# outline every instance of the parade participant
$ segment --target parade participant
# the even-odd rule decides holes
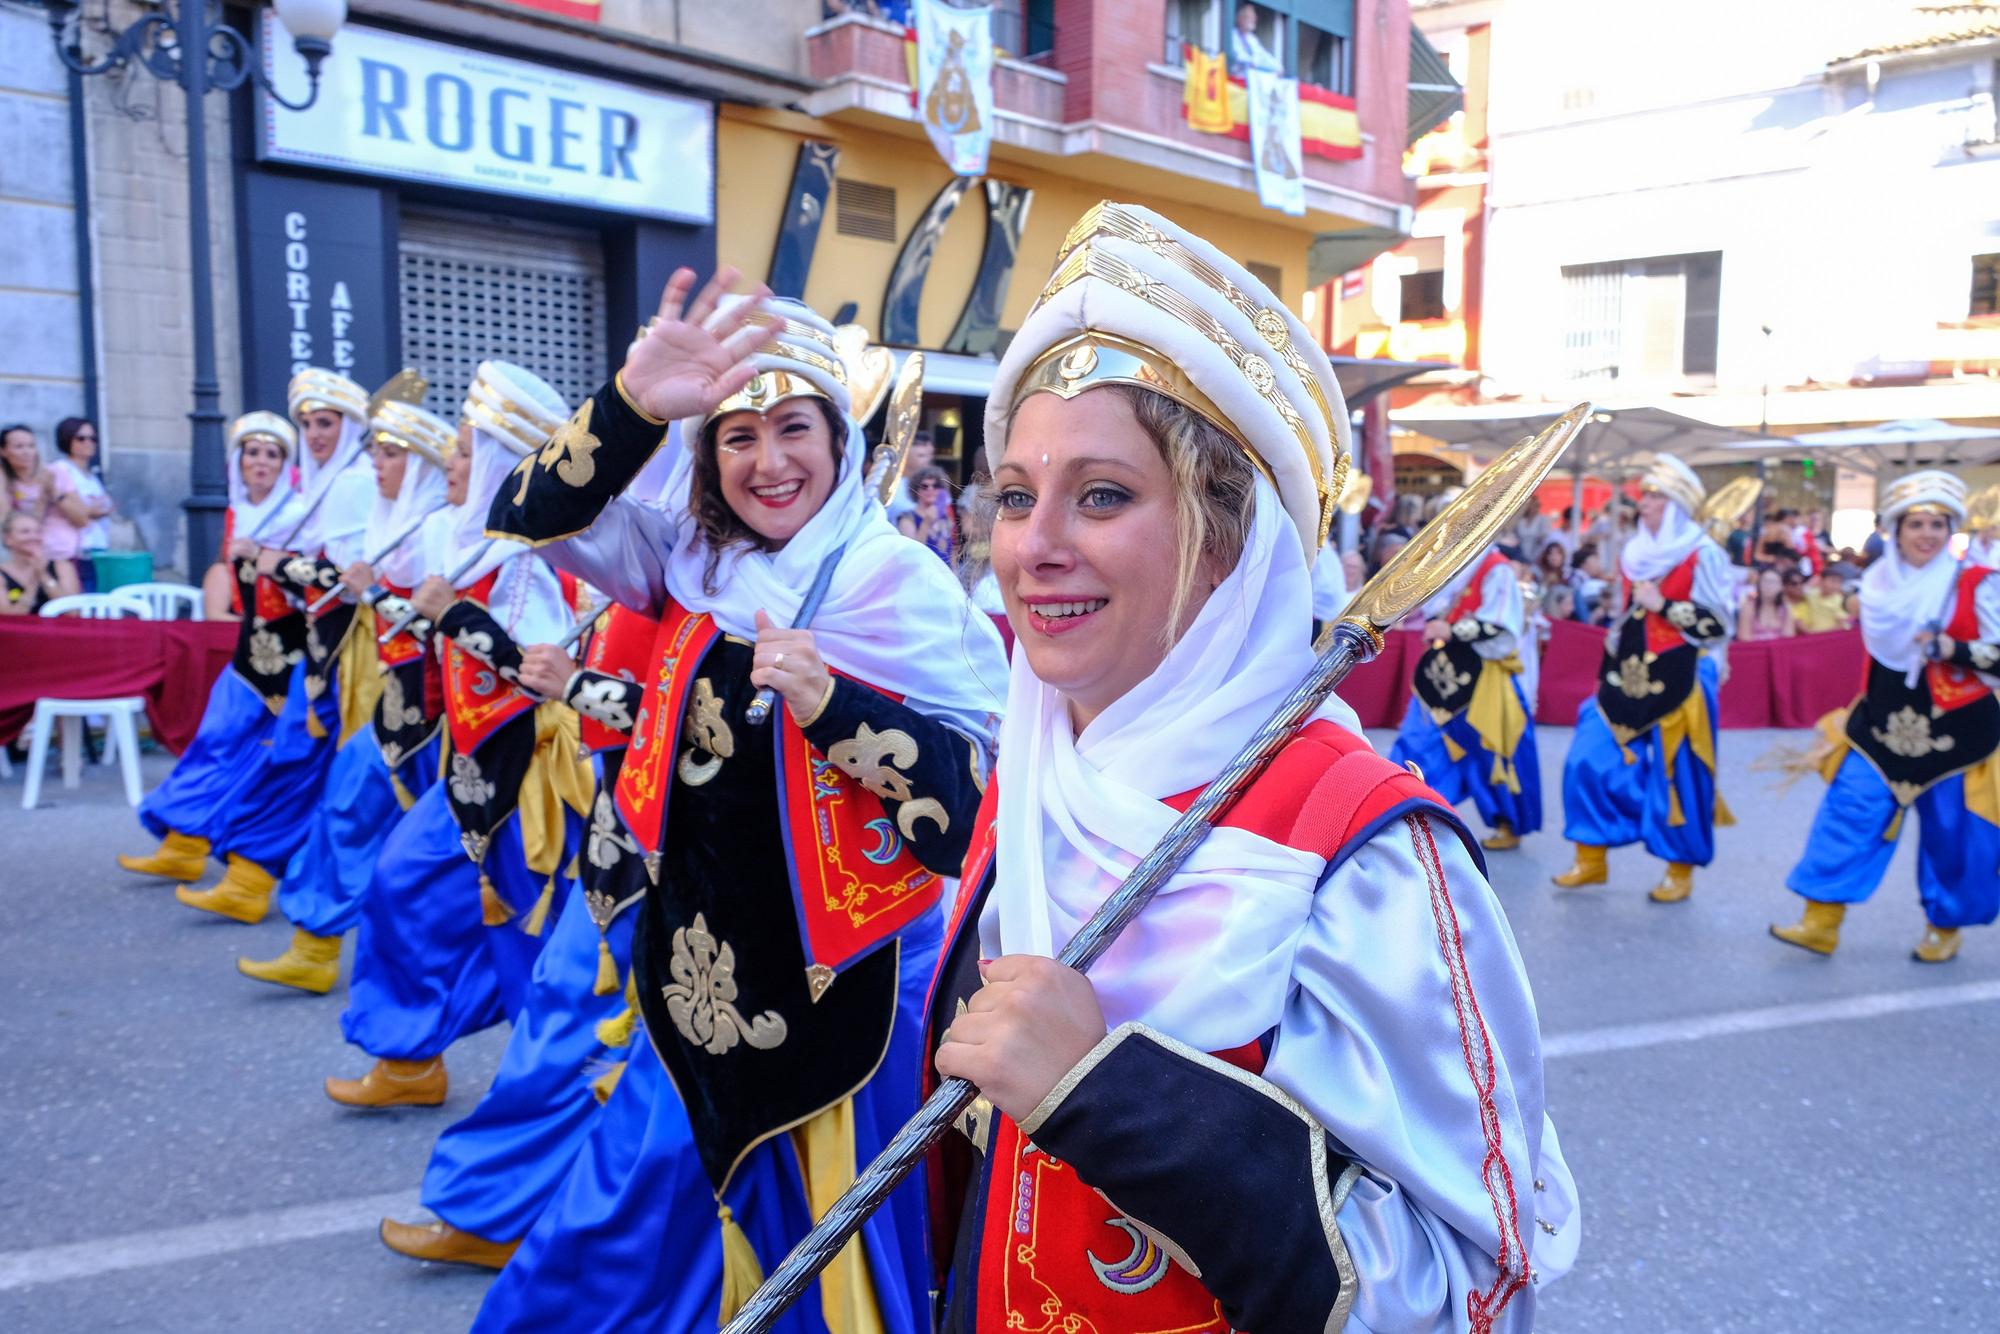
[[[1523,967],[1470,835],[1440,797],[1368,746],[1350,709],[1330,697],[1085,976],[1052,958],[1309,671],[1309,571],[1346,463],[1347,417],[1332,368],[1306,328],[1252,274],[1201,240],[1142,208],[1102,203],[1071,230],[1051,279],[997,368],[984,433],[997,458],[993,558],[1017,640],[998,756],[927,1016],[938,1074],[969,1079],[983,1094],[930,1161],[937,1257],[950,1260],[944,1330],[1047,1328],[1190,1331],[1387,1329],[1530,1330],[1537,1291],[1573,1262],[1580,1229],[1570,1177],[1544,1111],[1538,1024]]]
[[[292,675],[284,705],[257,762],[241,771],[210,842],[228,866],[222,881],[208,890],[176,889],[182,904],[248,924],[262,921],[277,877],[306,831],[305,814],[319,799],[335,746],[325,739],[350,718],[357,723],[366,716],[363,701],[343,701],[331,687],[333,655],[353,616],[352,605],[338,604],[315,617],[306,613],[305,659]],[[274,580],[288,597],[303,605],[337,583],[339,567],[360,557],[362,536],[377,491],[365,434],[371,405],[361,386],[344,376],[314,367],[294,375],[288,390],[290,412],[301,436],[300,483],[304,517],[293,526],[271,524],[255,535],[257,572]]]
[[[1389,757],[1398,764],[1412,764],[1445,800],[1454,804],[1469,796],[1492,832],[1482,845],[1489,850],[1511,850],[1542,825],[1541,787],[1530,697],[1525,688],[1526,614],[1520,583],[1510,560],[1494,546],[1457,575],[1426,604],[1424,634],[1430,646],[1418,662],[1411,699]]]
[[[1716,694],[1719,687],[1719,652],[1728,641],[1735,578],[1726,555],[1696,521],[1706,490],[1692,469],[1673,456],[1661,455],[1643,478],[1638,527],[1619,552],[1628,610],[1607,635],[1596,696],[1582,704],[1562,777],[1566,837],[1575,844],[1575,865],[1552,880],[1566,889],[1607,882],[1607,849],[1636,842],[1667,863],[1663,879],[1649,894],[1658,903],[1682,902],[1691,894],[1694,869],[1713,860],[1715,825],[1734,823],[1717,789]]]
[[[1917,880],[1927,927],[1913,954],[1920,961],[1940,964],[1956,956],[1964,926],[1989,924],[2000,911],[2000,643],[2000,573],[1981,565],[1960,566],[1947,551],[1953,528],[1966,516],[1965,485],[1949,472],[1921,470],[1890,485],[1882,509],[1893,543],[1862,577],[1860,624],[1869,659],[1863,692],[1845,713],[1821,721],[1828,744],[1816,759],[1829,784],[1802,855],[1786,884],[1806,901],[1801,922],[1770,927],[1777,939],[1822,954],[1834,953],[1847,906],[1870,898],[1888,868],[1908,809],[1914,807],[1920,820]]]
[[[119,855],[121,868],[193,883],[203,876],[215,827],[231,814],[225,801],[247,770],[255,768],[259,748],[271,736],[297,667],[305,655],[305,619],[272,577],[258,572],[255,534],[286,533],[304,514],[303,503],[286,476],[298,435],[290,422],[274,413],[260,410],[238,418],[229,426],[227,472],[229,499],[219,560],[229,573],[231,592],[228,610],[240,620],[236,648],[229,668],[216,678],[195,737],[165,780],[140,804],[139,819],[162,843],[148,856]]]
[[[295,928],[288,949],[275,960],[237,959],[238,971],[254,979],[325,995],[337,980],[341,937],[353,926],[382,845],[396,819],[429,787],[437,772],[437,713],[426,709],[423,644],[407,632],[378,647],[378,683],[362,693],[375,695],[370,724],[343,740],[333,758],[321,799],[310,812],[306,836],[290,859],[278,892],[278,907]],[[375,456],[379,491],[364,533],[363,548],[370,555],[388,550],[374,569],[361,560],[342,571],[341,586],[359,598],[379,581],[392,596],[406,596],[422,576],[422,542],[416,533],[391,548],[393,540],[446,503],[455,436],[449,424],[415,404],[394,400],[379,404],[371,420],[371,449]],[[357,632],[363,645],[372,643],[364,630]]]
[[[864,447],[830,325],[794,301],[716,307],[734,272],[726,270],[682,313],[693,278],[683,269],[614,381],[592,398],[494,509],[494,530],[537,540],[582,534],[544,548],[555,561],[661,623],[615,801],[648,877],[632,950],[642,1037],[566,1179],[486,1298],[478,1329],[711,1329],[747,1295],[915,1106],[921,999],[935,960],[943,879],[959,867],[986,768],[1003,664],[997,632],[930,551],[899,536],[863,484]],[[903,1190],[834,1264],[794,1330],[912,1333],[930,1328],[920,1192]],[[661,443],[668,419],[681,420],[684,442],[658,509],[612,500]],[[831,579],[809,627],[789,629],[823,566]],[[749,710],[760,687],[776,691],[777,707],[754,723]]]
[[[1967,564],[1988,568],[2000,568],[2000,484],[1994,484],[1968,500],[1965,526],[1968,537],[1964,559]]]
[[[442,1053],[453,1041],[518,1013],[536,960],[562,906],[556,885],[578,848],[591,796],[591,774],[579,758],[576,714],[564,703],[540,700],[518,687],[523,645],[560,640],[573,624],[566,588],[550,568],[520,544],[483,539],[484,515],[517,459],[544,446],[567,412],[561,397],[540,378],[510,363],[487,361],[468,390],[464,414],[473,422],[465,499],[428,530],[427,576],[408,601],[436,629],[430,634],[441,660],[447,761],[440,776],[390,832],[363,900],[343,1036],[376,1059],[361,1079],[327,1078],[328,1097],[351,1106],[439,1105],[449,1085]]]

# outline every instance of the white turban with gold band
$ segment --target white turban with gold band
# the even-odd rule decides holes
[[[456,433],[449,423],[417,404],[392,399],[380,402],[371,420],[371,434],[377,446],[404,450],[408,456],[397,492],[386,499],[378,493],[365,536],[366,550],[372,556],[382,551],[416,521],[440,508],[445,503],[447,463],[456,450]],[[376,573],[381,578],[400,586],[413,586],[424,572],[422,542],[413,534],[382,554]]]
[[[480,364],[460,410],[473,429],[472,461],[465,499],[455,507],[450,522],[444,526],[446,543],[431,571],[442,574],[451,573],[486,542],[485,523],[493,498],[509,478],[521,458],[543,448],[557,432],[565,429],[571,412],[561,394],[538,375],[514,363],[491,359]],[[456,582],[461,590],[479,581],[487,573],[527,549],[517,542],[494,541]],[[590,466],[586,450],[578,461],[569,466]]]
[[[1954,528],[1964,526],[1967,513],[1967,488],[1962,479],[1946,471],[1932,469],[1911,473],[1890,483],[1884,490],[1880,508],[1881,519],[1893,534],[1897,522],[1907,513],[1922,511],[1940,513],[1949,517]]]
[[[299,458],[299,487],[308,515],[286,545],[305,554],[323,554],[341,566],[362,556],[361,546],[374,495],[373,478],[364,463],[369,417],[369,394],[354,380],[336,371],[312,366],[293,375],[287,390],[288,412],[302,428],[307,413],[333,410],[342,417],[341,435],[324,463],[313,457],[301,431]],[[266,535],[282,540],[289,534],[274,532]]]
[[[1662,454],[1656,457],[1641,481],[1642,490],[1663,495],[1670,503],[1665,507],[1657,530],[1649,529],[1643,522],[1619,550],[1619,566],[1624,575],[1635,582],[1660,580],[1704,545],[1714,546],[1697,517],[1707,490],[1692,468],[1676,457]],[[1726,596],[1720,601],[1696,599],[1714,607],[1726,607],[1730,600]]]
[[[1691,518],[1697,516],[1707,496],[1706,487],[1691,467],[1676,456],[1662,454],[1656,457],[1642,479],[1642,490],[1658,492],[1668,497]]]
[[[1201,239],[1143,207],[1105,202],[1089,210],[1069,232],[1046,287],[1002,358],[988,403],[985,433],[989,458],[1000,459],[1014,410],[1027,394],[1048,390],[1069,398],[1095,384],[1124,383],[1151,388],[1197,411],[1236,438],[1274,487],[1298,534],[1308,566],[1320,551],[1349,466],[1350,426],[1343,398],[1327,357],[1304,325],[1249,271]]]
[[[277,413],[261,410],[242,415],[231,423],[226,433],[228,457],[227,480],[233,536],[249,539],[253,536],[272,539],[296,524],[303,511],[291,482],[289,464],[297,449],[297,434],[291,423]],[[273,485],[262,501],[253,501],[241,473],[242,447],[251,440],[265,440],[278,446],[285,456]]]
[[[744,387],[719,403],[713,411],[686,425],[689,440],[697,440],[708,424],[739,410],[767,413],[781,402],[803,396],[825,399],[843,416],[851,416],[850,374],[833,326],[803,303],[785,298],[772,298],[750,322],[768,329],[772,340],[750,358],[755,373]],[[714,319],[719,320],[746,298],[734,295],[719,303]]]
[[[369,418],[369,395],[357,382],[341,373],[321,368],[308,368],[295,374],[288,385],[288,410],[295,422],[310,412],[324,410],[335,411],[364,426]]]

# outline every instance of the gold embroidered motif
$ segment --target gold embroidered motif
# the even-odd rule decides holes
[[[400,766],[404,757],[403,748],[394,741],[381,743],[380,749],[382,759],[386,768],[393,771]]]
[[[630,732],[633,726],[633,720],[627,705],[626,688],[627,682],[616,678],[591,679],[587,678],[580,682],[570,702],[578,711],[615,730]]]
[[[1870,728],[1874,739],[1892,753],[1910,759],[1921,758],[1934,752],[1950,751],[1956,743],[1951,736],[1935,736],[1931,731],[1930,719],[1917,712],[1914,708],[1906,706],[1892,714],[1886,721],[1886,728]]]
[[[422,722],[422,708],[407,704],[402,683],[397,673],[393,671],[383,672],[383,688],[381,698],[381,715],[386,725],[393,731]]]
[[[1458,671],[1447,656],[1439,651],[1427,655],[1424,671],[1427,681],[1439,695],[1448,697],[1472,684],[1473,678],[1470,674]]]
[[[601,935],[612,921],[617,903],[612,895],[600,889],[591,889],[585,895],[586,911]]]
[[[452,756],[448,784],[452,799],[460,805],[479,806],[493,799],[497,792],[497,785],[484,779],[482,768],[472,754],[458,753]]]
[[[252,671],[260,675],[275,675],[288,665],[299,661],[302,655],[297,649],[287,655],[278,635],[268,630],[256,630],[247,642],[249,661]]]
[[[1651,696],[1664,693],[1666,685],[1665,681],[1655,681],[1650,674],[1650,664],[1656,655],[1648,654],[1633,654],[1625,658],[1615,670],[1606,673],[1605,680],[1633,700],[1644,700]]]
[[[569,420],[552,435],[540,452],[537,461],[545,469],[552,469],[560,480],[571,487],[580,488],[590,484],[595,472],[594,454],[602,442],[588,429],[595,403],[593,399],[586,399]]]
[[[919,760],[920,750],[912,736],[896,728],[877,733],[864,721],[853,738],[837,743],[827,751],[828,760],[880,798],[901,803],[897,823],[905,838],[914,838],[917,821],[929,819],[935,822],[941,835],[950,828],[950,816],[940,802],[932,798],[916,799],[905,770]]]
[[[677,765],[677,774],[683,783],[692,787],[704,785],[714,778],[734,751],[733,732],[724,718],[722,704],[707,677],[697,679],[692,691],[683,728],[684,749]],[[694,759],[697,753],[705,753],[712,758],[699,763]]]
[[[738,990],[734,977],[733,947],[709,934],[703,914],[696,914],[692,925],[675,930],[670,972],[674,982],[661,988],[672,1023],[687,1042],[719,1057],[742,1041],[759,1050],[776,1049],[788,1036],[784,1019],[771,1009],[747,1021],[735,1006]]]
[[[590,864],[602,870],[610,870],[624,855],[638,852],[637,841],[621,829],[616,817],[613,798],[610,792],[600,789],[593,807],[592,823],[588,837],[586,855]]]
[[[2000,664],[2000,644],[1974,640],[1967,645],[1968,653],[1975,668],[1984,671],[1990,671]]]
[[[327,679],[324,674],[314,673],[308,673],[305,677],[303,683],[304,693],[309,700],[316,700],[324,694],[327,684]]]
[[[1476,618],[1468,616],[1460,619],[1452,625],[1452,634],[1459,640],[1469,642],[1479,638],[1481,631],[1480,623]]]
[[[1691,629],[1699,618],[1695,605],[1689,602],[1681,601],[1668,603],[1666,607],[1666,619],[1675,626],[1683,630]]]

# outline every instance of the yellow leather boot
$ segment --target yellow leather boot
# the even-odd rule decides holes
[[[176,889],[175,896],[182,904],[248,924],[261,923],[267,912],[275,878],[255,863],[231,853],[227,859],[227,870],[223,879],[210,890],[197,891],[184,887]]]
[[[148,856],[119,855],[116,860],[122,868],[134,873],[163,877],[190,883],[199,880],[204,873],[210,846],[206,839],[188,836],[169,830],[156,851]]]
[[[328,993],[337,980],[341,947],[341,936],[321,937],[296,927],[287,950],[275,959],[261,962],[238,958],[237,970],[247,977],[318,994]]]
[[[348,1106],[371,1108],[398,1106],[438,1106],[445,1101],[448,1089],[446,1069],[441,1057],[422,1061],[380,1060],[359,1080],[326,1078],[324,1088],[330,1099]]]
[[[1913,958],[1926,963],[1945,963],[1955,957],[1961,942],[1961,930],[1954,928],[1942,928],[1928,924],[1926,931],[1913,952]]]
[[[1668,862],[1662,882],[1649,892],[1649,898],[1656,903],[1673,903],[1683,901],[1691,895],[1693,866],[1686,863]]]
[[[1575,860],[1573,866],[1567,871],[1552,877],[1552,882],[1559,887],[1570,888],[1607,883],[1608,876],[1605,847],[1579,843],[1575,845]]]
[[[518,1239],[510,1242],[494,1242],[439,1221],[427,1225],[405,1224],[385,1217],[379,1227],[379,1237],[389,1249],[419,1260],[462,1264],[495,1270],[503,1268],[521,1243]]]
[[[1480,845],[1487,850],[1494,851],[1518,849],[1521,844],[1521,838],[1506,820],[1495,821],[1494,831]]]
[[[1772,936],[1782,941],[1822,955],[1832,955],[1837,948],[1840,928],[1844,919],[1846,904],[1806,900],[1801,920],[1797,924],[1788,926],[1773,924],[1769,929]]]

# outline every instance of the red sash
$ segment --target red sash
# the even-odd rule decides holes
[[[448,639],[444,640],[444,698],[453,753],[469,755],[505,723],[535,707],[535,701],[501,678],[491,665],[460,649]],[[496,568],[459,596],[484,609],[499,572]]]
[[[782,704],[776,711],[777,761],[788,866],[800,936],[809,969],[840,970],[874,949],[936,904],[944,881],[923,868],[905,846],[878,798],[815,750]],[[644,679],[648,690],[633,730],[615,794],[617,808],[645,854],[657,853],[663,834],[685,710],[702,660],[721,632],[710,617],[670,602],[655,634]]]
[[[643,680],[659,624],[621,605],[613,604],[593,633],[582,666],[612,676]],[[629,735],[609,727],[586,714],[579,713],[580,735],[584,747],[595,753],[628,745]]]
[[[1478,568],[1444,618],[1449,623],[1455,623],[1464,617],[1474,615],[1483,601],[1482,587],[1486,577],[1496,565],[1508,564],[1507,556],[1497,550],[1491,550]]]
[[[1955,711],[1995,692],[1971,669],[1944,662],[1934,662],[1927,665],[1926,674],[1934,706],[1942,711]],[[1970,565],[1960,572],[1953,615],[1944,628],[1945,633],[1959,642],[1976,641],[1981,637],[1976,598],[1978,585],[1994,571]]]
[[[294,610],[280,587],[267,576],[260,574],[255,581],[255,615],[267,623],[282,618]],[[226,509],[221,549],[221,562],[230,569],[230,610],[240,618],[244,613],[241,596],[241,583],[235,578],[234,564],[227,555],[234,538],[235,514]]]

